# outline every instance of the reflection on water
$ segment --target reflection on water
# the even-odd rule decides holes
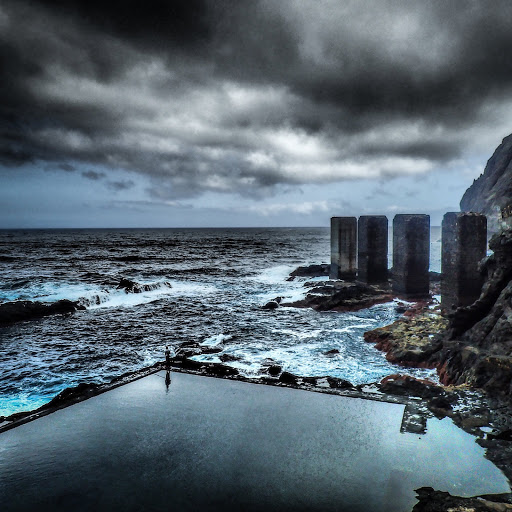
[[[483,451],[469,435],[458,429],[448,420],[429,420],[427,435],[400,433],[404,406],[176,373],[170,375],[160,372],[7,432],[0,435],[0,500],[3,510],[30,510],[47,507],[56,510],[274,510],[409,511],[415,503],[414,488],[428,486],[464,495],[505,492],[509,490],[505,476],[483,456]]]

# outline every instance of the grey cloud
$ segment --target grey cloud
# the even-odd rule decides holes
[[[72,165],[67,163],[62,163],[57,166],[57,168],[66,172],[73,172],[77,169]]]
[[[140,173],[150,178],[150,194],[157,199],[192,197],[207,191],[232,192],[256,198],[273,194],[287,186],[424,173],[437,164],[451,161],[467,151],[480,130],[495,130],[498,138],[507,133],[497,133],[495,112],[511,103],[512,70],[508,58],[512,40],[512,3],[498,0],[491,5],[467,0],[448,2],[353,1],[296,2],[291,0],[229,1],[167,1],[90,3],[83,0],[36,1],[8,0],[0,8],[0,65],[9,79],[0,82],[0,164],[12,167],[27,162],[77,162]],[[110,181],[112,190],[125,190],[129,181]]]
[[[122,191],[127,190],[134,187],[134,182],[131,180],[125,180],[121,181],[108,181],[107,184],[108,188],[115,191]]]
[[[106,174],[102,172],[98,172],[91,170],[87,170],[89,171],[82,172],[81,175],[85,178],[93,181],[97,181],[105,177],[107,175]]]

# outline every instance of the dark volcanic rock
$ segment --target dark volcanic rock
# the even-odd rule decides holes
[[[485,495],[477,497],[465,497],[453,496],[447,492],[437,491],[430,487],[424,487],[416,490],[418,502],[414,507],[412,512],[488,512],[492,511],[499,512],[505,512],[510,509],[511,499],[511,494],[507,494]]]
[[[485,260],[481,267],[485,275],[485,281],[479,299],[469,306],[459,308],[448,315],[448,322],[433,311],[426,310],[423,314],[414,314],[412,318],[404,318],[389,326],[365,333],[365,340],[377,343],[376,347],[384,351],[388,360],[404,365],[437,368],[441,383],[445,385],[465,385],[508,396],[512,393],[512,230],[509,229],[493,236],[488,244],[495,253]]]
[[[442,347],[439,334],[445,330],[448,321],[439,314],[434,313],[423,305],[415,308],[411,308],[404,312],[404,316],[392,324],[363,333],[365,341],[376,343],[376,348],[386,353],[386,359],[391,362],[400,364],[404,366],[423,367],[436,367],[435,363],[429,359]]]
[[[285,371],[280,375],[279,380],[281,382],[286,384],[290,384],[294,385],[297,384],[297,377],[294,375],[290,373]]]
[[[268,302],[263,306],[262,305],[262,309],[267,310],[273,310],[278,308],[279,307],[279,303],[275,300],[272,300]]]
[[[268,368],[267,372],[268,370],[269,375],[274,376],[278,376],[281,372],[282,371],[282,367],[279,365],[273,365],[269,367]]]
[[[366,308],[376,304],[390,301],[392,298],[391,294],[386,290],[373,285],[341,281],[329,281],[311,289],[304,299],[290,303],[282,303],[281,305],[285,307],[309,307],[319,311],[351,311]]]
[[[495,232],[499,230],[501,221],[500,212],[501,208],[506,206],[512,204],[512,134],[505,138],[489,160],[482,175],[477,179],[473,183],[466,191],[460,203],[461,211],[471,211],[485,214],[488,219],[488,231]]]
[[[344,389],[351,389],[354,387],[351,382],[348,381],[344,379],[327,376],[327,380],[331,388]]]
[[[58,406],[63,403],[67,403],[73,400],[77,399],[81,399],[88,395],[91,396],[96,393],[96,392],[99,387],[99,385],[95,383],[82,383],[74,387],[66,388],[62,391],[49,402],[45,407],[51,407]]]
[[[430,398],[442,396],[444,397],[446,393],[443,388],[430,381],[422,379],[417,379],[407,375],[390,375],[381,380],[380,387],[380,391],[396,395],[409,396],[415,396],[423,398]]]
[[[291,273],[288,279],[290,281],[297,277],[315,277],[328,276],[330,271],[330,264],[314,264],[307,266],[300,266]]]
[[[47,303],[27,301],[17,301],[0,304],[0,325],[6,325],[18,322],[40,318],[57,314],[65,314],[72,313],[78,310],[85,310],[86,308],[73,301],[64,299],[53,303]]]
[[[140,293],[144,292],[151,291],[160,287],[160,283],[152,284],[141,284],[134,281],[123,277],[117,286],[117,289],[123,289],[127,293]],[[166,282],[165,281],[164,285],[171,287],[170,283]]]
[[[500,392],[510,395],[512,391],[512,330],[511,313],[512,289],[512,231],[508,230],[492,236],[489,246],[495,253],[485,261],[483,268],[487,275],[480,298],[470,306],[458,308],[455,312],[449,315],[448,329],[442,340],[442,347],[431,359],[438,367],[441,381],[445,384],[465,384],[495,392]]]

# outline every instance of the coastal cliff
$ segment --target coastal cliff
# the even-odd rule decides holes
[[[505,137],[492,156],[488,161],[483,174],[477,179],[473,183],[467,190],[463,196],[460,203],[461,211],[471,211],[485,214],[488,219],[488,229],[492,232],[497,232],[500,228],[500,209],[512,203],[512,134]]]

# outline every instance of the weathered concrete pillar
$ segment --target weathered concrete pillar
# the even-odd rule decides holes
[[[394,217],[393,224],[393,291],[399,294],[412,297],[419,297],[429,295],[429,273],[430,237],[430,215],[410,214],[399,214]]]
[[[357,268],[356,263],[357,241],[357,221],[356,217],[331,217],[331,258],[330,279],[355,279]]]
[[[369,284],[386,282],[388,277],[388,220],[386,216],[360,216],[358,222],[358,280],[362,281]]]
[[[453,306],[458,307],[472,304],[480,295],[483,283],[483,279],[478,270],[478,263],[486,256],[487,246],[487,216],[477,213],[449,212],[444,215],[442,223],[442,246],[441,269],[442,273],[441,286],[441,303],[443,308],[451,310]]]

